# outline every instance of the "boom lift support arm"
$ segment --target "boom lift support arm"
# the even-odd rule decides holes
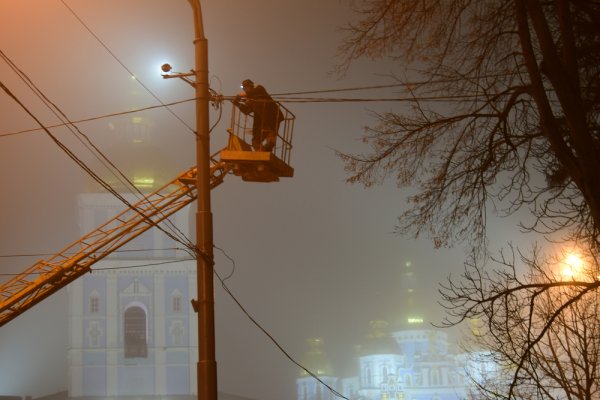
[[[0,327],[91,270],[92,265],[194,201],[197,197],[196,176],[196,167],[187,171],[127,209],[95,230],[89,233],[47,260],[40,260],[26,270],[0,285]],[[253,118],[242,113],[237,107],[233,106],[228,146],[220,151],[220,160],[212,156],[209,176],[211,190],[221,184],[228,173],[241,177],[244,181],[261,182],[271,182],[278,181],[280,177],[293,177],[293,168],[289,165],[292,146],[292,138],[295,115],[285,107],[278,103],[284,115],[278,134],[277,145],[271,152],[263,151],[252,151],[248,142],[252,134]]]
[[[106,223],[78,240],[57,254],[46,260],[41,260],[0,286],[0,326],[2,326],[81,276],[91,270],[91,266],[136,237],[156,225],[195,200],[197,196],[195,181],[196,171],[195,167],[179,175],[172,181],[141,200]],[[230,167],[225,162],[213,160],[210,170],[210,185],[211,189],[221,184]]]

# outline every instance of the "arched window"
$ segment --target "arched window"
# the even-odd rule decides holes
[[[128,308],[127,308],[124,314],[124,354],[125,358],[147,358],[146,319],[146,313],[140,306],[133,306]]]

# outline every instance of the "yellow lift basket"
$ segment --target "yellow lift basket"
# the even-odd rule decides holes
[[[227,147],[220,152],[220,160],[231,167],[231,171],[234,175],[239,176],[245,181],[258,182],[278,182],[280,177],[292,177],[294,172],[290,162],[295,115],[284,106],[276,102],[283,115],[283,119],[280,123],[274,148],[270,151],[255,151],[249,143],[252,143],[253,114],[246,115],[236,106],[232,106],[231,124],[228,130],[229,138]]]

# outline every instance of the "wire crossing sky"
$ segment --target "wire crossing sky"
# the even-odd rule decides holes
[[[322,337],[334,365],[352,365],[355,346],[365,342],[371,319],[386,319],[393,325],[399,318],[402,266],[410,259],[420,275],[419,302],[432,322],[439,316],[436,283],[463,266],[461,250],[433,249],[428,241],[404,239],[393,234],[396,218],[410,194],[387,184],[368,190],[347,184],[342,164],[333,151],[362,151],[361,129],[373,122],[370,112],[383,112],[409,106],[414,101],[454,102],[454,99],[412,97],[409,86],[388,77],[399,71],[397,62],[358,63],[343,77],[331,76],[341,32],[338,28],[353,18],[345,4],[335,1],[322,2],[259,0],[248,2],[223,0],[203,2],[212,89],[224,95],[222,107],[212,113],[211,148],[221,149],[228,140],[230,101],[243,79],[252,78],[296,114],[291,162],[295,177],[268,184],[248,183],[231,176],[212,194],[215,242],[227,253],[215,252],[215,265],[227,286],[252,317],[295,359],[302,360],[308,338]],[[0,68],[3,83],[38,117],[42,124],[97,174],[102,164],[81,143],[65,126],[76,125],[129,180],[137,167],[157,168],[171,179],[194,163],[194,135],[189,132],[194,120],[194,95],[188,83],[161,77],[160,66],[168,61],[178,71],[188,71],[193,63],[193,23],[188,1],[143,0],[90,2],[86,0],[24,0],[5,4],[0,19],[0,48],[69,119],[63,121],[50,112],[3,59]],[[24,259],[9,255],[29,255],[57,251],[81,236],[78,218],[79,196],[95,191],[98,185],[51,141],[7,95],[0,97],[4,117],[0,123],[0,172],[5,190],[0,202],[3,225],[0,237],[0,279],[23,270]],[[224,289],[216,292],[217,355],[220,391],[247,397],[268,400],[293,399],[299,370],[250,320]],[[0,330],[0,389],[37,397],[66,389],[67,319],[66,292],[60,292]],[[44,343],[36,336],[43,327]],[[408,84],[420,84],[409,76]]]

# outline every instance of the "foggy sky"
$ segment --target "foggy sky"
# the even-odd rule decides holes
[[[346,184],[342,161],[335,157],[334,151],[368,151],[359,140],[364,126],[374,123],[372,111],[400,110],[395,103],[286,103],[297,117],[292,158],[295,177],[270,184],[247,183],[232,175],[212,193],[215,244],[236,261],[236,272],[227,284],[260,324],[292,355],[301,360],[308,337],[321,336],[334,363],[347,361],[354,348],[366,335],[370,319],[396,319],[402,265],[410,259],[423,283],[419,296],[429,319],[439,320],[441,313],[437,304],[437,283],[462,270],[463,250],[435,250],[428,240],[417,241],[391,234],[409,193],[390,182],[371,189]],[[208,47],[211,87],[226,96],[236,95],[241,81],[249,77],[273,93],[282,93],[386,84],[397,63],[367,61],[356,63],[344,77],[332,74],[341,33],[338,28],[352,18],[346,2],[335,0],[255,0],[251,1],[207,0],[202,2]],[[73,120],[158,104],[74,17],[59,0],[0,0],[0,48]],[[0,173],[2,177],[0,255],[55,253],[80,237],[75,199],[91,180],[40,131],[10,136],[0,136]],[[162,80],[158,66],[167,61],[179,72],[193,69],[193,25],[191,9],[186,0],[65,1],[130,71],[165,103],[194,97],[192,88],[180,80]],[[0,394],[43,396],[66,389],[66,290],[60,292],[0,329]],[[216,285],[217,360],[219,391],[265,400],[294,399],[298,368],[287,360]],[[187,128],[163,109],[141,113],[155,121],[153,143],[176,174],[194,165],[194,138]],[[131,115],[80,124],[80,129],[119,165],[131,156],[118,150],[119,134],[109,128]],[[57,121],[2,61],[0,79],[48,126]],[[5,94],[0,92],[0,134],[33,128],[37,125]],[[23,270],[41,257],[0,257],[0,273],[14,273]],[[224,145],[231,104],[225,103],[222,120],[211,135],[213,153]],[[58,128],[52,131],[87,161],[93,161],[68,131]],[[172,108],[189,126],[194,126],[193,102]],[[379,91],[333,94],[337,97],[394,97],[394,91]],[[233,265],[216,250],[216,270],[227,275]],[[211,126],[219,115],[211,109]]]

